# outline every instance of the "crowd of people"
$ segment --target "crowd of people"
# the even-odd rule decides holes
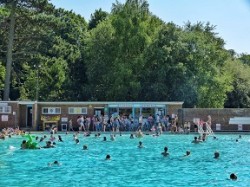
[[[19,127],[15,128],[7,127],[9,128],[3,128],[0,133],[0,139],[4,139],[3,140],[7,137],[11,137],[13,135],[19,135],[24,134],[24,131],[20,130]]]
[[[164,131],[170,131],[173,133],[189,133],[191,126],[190,122],[185,122],[183,126],[178,123],[178,116],[174,114],[174,117],[167,115],[162,116],[158,114],[154,116],[150,114],[149,116],[145,116],[141,115],[135,119],[130,115],[129,116],[125,115],[114,115],[109,116],[105,115],[95,115],[92,117],[82,115],[77,117],[76,121],[70,119],[68,123],[68,131],[93,131],[104,132],[109,131],[113,132],[126,131],[139,131],[137,130],[145,131],[149,131],[158,132],[160,135]]]
[[[57,142],[64,142],[64,141],[59,133],[58,136],[55,131],[51,131],[51,135],[32,136],[29,132],[27,133],[18,129],[17,127],[16,129],[10,128],[4,128],[0,134],[6,136],[10,139],[12,135],[21,135],[26,138],[28,138],[28,140],[24,140],[21,142],[20,149],[39,149],[56,148],[57,144]],[[160,134],[156,133],[154,133],[144,134],[140,127],[138,127],[137,131],[133,133],[134,132],[131,132],[130,137],[130,139],[137,138],[142,138],[143,136],[147,135],[156,136],[160,136]],[[196,135],[191,143],[195,143],[196,144],[204,142],[207,140],[207,134],[204,134],[197,138]],[[109,140],[111,141],[115,141],[117,133],[109,132],[111,133],[104,133],[103,137],[103,141],[108,141],[108,139],[107,135],[110,134]],[[81,135],[81,131],[77,131],[73,133],[73,140],[76,144],[80,144],[79,136]],[[167,146],[165,146],[162,153],[160,154],[164,157],[168,157],[170,154]],[[54,162],[48,163],[48,166],[59,166],[62,164],[57,161],[52,161]],[[85,131],[84,133],[83,131],[83,136],[87,137],[89,136],[93,136],[91,132],[89,131]],[[232,180],[237,180],[237,175],[233,173],[231,173],[229,178]],[[141,149],[145,148],[143,144],[142,139],[140,139],[139,143],[138,144],[138,148]],[[214,154],[214,159],[219,159],[221,154],[217,151],[215,151]],[[191,155],[191,151],[187,150],[183,157],[188,157]],[[97,132],[93,135],[97,138],[101,136],[101,132]],[[111,155],[108,154],[104,159],[107,160],[111,160]],[[88,147],[85,143],[82,148],[82,149],[87,151]],[[122,135],[120,130],[118,134]],[[214,135],[213,139],[217,139]],[[65,135],[69,134],[67,131]],[[241,135],[239,135],[239,138],[241,138]],[[33,147],[30,145],[34,145]],[[43,145],[40,144],[45,144]]]
[[[103,141],[108,141],[107,134],[111,133],[110,134],[109,141],[115,141],[116,137],[116,133],[121,135],[122,131],[131,131],[130,138],[141,138],[146,135],[159,136],[161,135],[163,131],[170,131],[176,133],[190,133],[190,123],[185,122],[183,127],[178,125],[178,119],[177,114],[174,118],[170,118],[168,115],[161,117],[157,114],[156,117],[150,116],[146,118],[141,115],[140,114],[138,122],[135,122],[131,117],[115,115],[117,116],[110,116],[109,118],[102,116],[94,116],[93,118],[81,116],[78,117],[77,120],[78,129],[74,129],[72,119],[69,122],[69,131],[74,131],[73,136],[73,140],[76,144],[80,144],[79,136],[82,130],[85,137],[93,135],[90,130],[92,124],[92,130],[97,131],[94,135],[96,137],[101,137],[101,131],[110,131],[104,134]],[[12,135],[21,135],[29,139],[21,141],[20,149],[39,149],[56,148],[57,142],[63,142],[62,135],[56,135],[58,129],[51,128],[50,136],[44,135],[35,137],[30,135],[30,133],[26,133],[18,128],[3,128],[0,134],[0,139],[5,140],[6,137],[11,138]],[[199,137],[195,136],[194,139],[191,143],[198,144],[206,141],[207,137],[207,133],[202,133]],[[168,148],[169,147],[165,146],[161,155],[165,157],[169,156]],[[55,161],[47,164],[50,166],[54,166],[55,165],[59,166],[62,164],[57,161]],[[219,151],[214,151],[214,159],[219,159],[220,155]],[[237,180],[237,176],[233,173],[230,175],[230,179]],[[138,148],[144,148],[143,142],[139,140]],[[191,153],[188,149],[183,157],[187,157],[191,155]],[[105,160],[111,160],[111,155],[106,155]],[[205,123],[209,123],[211,126],[211,118],[212,117],[208,116],[208,121]],[[83,144],[83,150],[88,150],[88,146]],[[212,138],[217,139],[215,136]],[[43,143],[44,141],[44,145],[40,145]],[[238,137],[241,138],[241,135]]]

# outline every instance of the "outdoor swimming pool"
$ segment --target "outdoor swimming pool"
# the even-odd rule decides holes
[[[240,135],[216,135],[218,141],[209,136],[207,142],[196,144],[190,143],[193,139],[194,135],[176,135],[168,134],[157,137],[147,136],[141,138],[130,139],[128,134],[120,136],[118,134],[115,141],[110,141],[109,134],[102,134],[100,138],[95,138],[93,134],[89,137],[79,136],[80,144],[76,144],[73,140],[73,134],[61,134],[63,142],[57,142],[56,148],[32,150],[20,150],[19,148],[21,143],[24,138],[20,136],[14,136],[5,140],[0,140],[0,186],[20,186],[24,187],[31,186],[41,187],[46,186],[52,186],[56,187],[67,186],[132,186],[136,187],[145,186],[182,186],[217,186],[221,187],[228,186],[249,186],[250,182],[250,135],[242,135],[238,142],[235,141]],[[170,154],[167,158],[160,155],[166,145]],[[62,166],[48,166],[48,163],[56,160],[60,162]],[[237,181],[228,180],[231,173],[236,173],[238,177]],[[220,151],[220,158],[217,160],[213,158],[215,150]],[[139,141],[142,141],[145,147],[140,149],[137,147]],[[191,150],[191,154],[188,158],[183,156],[187,150]],[[107,154],[111,154],[111,160],[104,160]],[[88,150],[82,150],[84,144],[88,145]],[[103,136],[107,136],[108,142],[103,142]],[[16,147],[16,149],[10,149],[10,145]],[[45,141],[39,144],[45,146]],[[37,135],[41,137],[42,133]]]

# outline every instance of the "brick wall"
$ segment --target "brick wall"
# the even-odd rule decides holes
[[[9,105],[7,106],[11,106],[11,111],[10,113],[6,113],[0,114],[0,129],[2,129],[8,127],[13,127],[14,129],[15,125],[18,126],[19,116],[20,115],[19,112],[19,107],[17,102],[12,102],[7,104]],[[8,121],[2,121],[2,118],[5,118],[5,115],[8,119]],[[15,112],[15,115],[13,115],[13,112]]]
[[[182,110],[182,105],[168,105],[167,112],[167,114],[171,115],[172,114],[178,114],[178,112],[181,108]]]
[[[199,118],[204,121],[206,121],[208,115],[211,115],[212,119],[212,129],[215,130],[216,126],[216,124],[221,124],[221,130],[224,131],[237,131],[238,129],[238,125],[229,125],[229,119],[233,117],[250,117],[250,108],[245,108],[239,109],[241,108],[236,108],[228,109],[230,108],[220,109],[215,109],[195,108],[183,108],[178,111],[179,121],[182,125],[185,121],[190,121],[192,125],[194,125],[193,120],[193,118]],[[243,125],[243,130],[246,131],[250,131],[250,125]]]

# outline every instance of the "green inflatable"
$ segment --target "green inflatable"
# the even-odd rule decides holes
[[[38,149],[37,144],[36,142],[33,142],[32,137],[30,134],[29,135],[25,135],[26,138],[27,136],[28,140],[26,144],[27,145],[27,149]]]

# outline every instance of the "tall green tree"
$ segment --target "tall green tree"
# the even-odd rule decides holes
[[[250,66],[244,63],[242,63],[242,61],[238,59],[230,61],[229,60],[227,67],[227,71],[232,75],[233,79],[232,83],[233,89],[232,91],[227,94],[227,99],[224,106],[227,108],[249,108],[250,106]]]
[[[193,71],[198,78],[198,97],[197,106],[202,107],[214,108],[218,108],[223,107],[224,103],[226,99],[226,94],[232,90],[232,78],[229,73],[225,69],[226,63],[230,58],[230,54],[224,49],[225,41],[216,35],[218,34],[214,32],[215,27],[209,23],[205,24],[199,23],[192,25],[188,22],[185,26],[184,31],[188,33],[190,38],[186,41],[191,48],[190,54],[187,58],[194,58],[190,61],[193,67]]]
[[[37,79],[39,75],[39,91],[40,95],[39,100],[48,100],[52,101],[59,100],[76,100],[83,99],[78,95],[83,92],[80,86],[84,84],[85,75],[83,44],[84,33],[87,31],[87,25],[84,19],[78,15],[75,14],[70,11],[66,11],[62,9],[56,9],[50,14],[38,16],[36,18],[37,25],[33,26],[41,31],[36,35],[40,38],[39,43],[36,47],[36,53],[32,57],[32,62],[28,62],[29,68],[25,68],[26,75],[32,75],[24,77],[22,88],[22,93],[21,98],[29,96],[34,98],[34,91],[31,90],[33,84],[37,83]],[[30,79],[31,80],[26,82],[26,79]],[[37,75],[37,70],[40,73]]]
[[[215,33],[213,33],[213,27],[208,24],[204,26],[204,25],[200,23],[193,25],[189,23],[182,29],[171,22],[160,30],[158,37],[147,50],[145,54],[146,64],[145,69],[144,84],[142,92],[145,93],[145,100],[168,100],[170,101],[183,100],[186,107],[191,107],[195,106],[202,107],[222,107],[226,97],[226,93],[231,90],[230,83],[230,77],[226,71],[224,71],[224,65],[229,56],[223,47],[224,43],[220,38],[215,37]]]
[[[12,72],[11,99],[36,99],[37,91],[44,94],[40,94],[39,100],[75,100],[75,94],[83,93],[82,89],[75,89],[77,85],[81,85],[82,81],[84,81],[85,68],[78,68],[80,67],[84,67],[84,45],[83,41],[87,30],[87,24],[81,16],[77,15],[70,11],[66,11],[62,9],[54,9],[54,7],[47,3],[41,5],[43,9],[31,9],[21,7],[17,10],[23,15],[16,18],[15,35],[15,42],[13,46],[13,56],[14,60],[12,63],[13,67]],[[79,74],[81,75],[80,79],[76,78]],[[5,17],[6,21],[8,18],[6,15]]]
[[[103,9],[97,9],[99,10],[94,10],[96,11],[92,14],[91,15],[90,22],[89,20],[88,27],[90,30],[97,27],[98,24],[103,21],[107,18],[108,14],[107,12],[102,10]]]
[[[26,15],[21,13],[26,12],[22,10],[28,9],[32,9],[33,12],[37,11],[41,11],[41,8],[49,1],[45,0],[38,1],[30,0],[3,0],[0,2],[0,6],[5,7],[10,10],[9,11],[9,15],[8,19],[10,20],[9,23],[8,35],[7,40],[6,64],[5,84],[4,89],[4,93],[3,100],[9,100],[10,90],[11,73],[13,60],[13,52],[14,42],[15,32],[16,18]]]

